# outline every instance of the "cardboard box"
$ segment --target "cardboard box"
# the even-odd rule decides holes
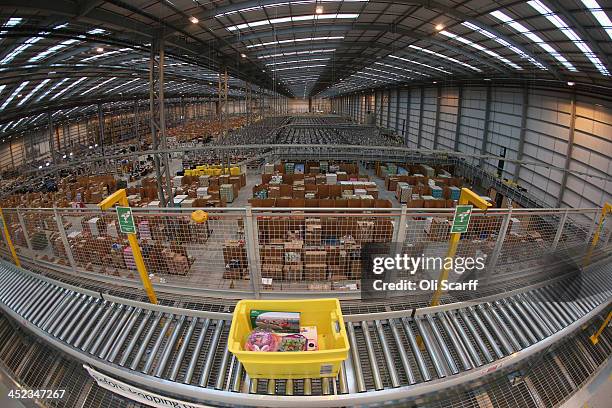
[[[304,262],[307,264],[326,264],[327,256],[327,252],[325,251],[310,251],[306,250],[304,254]]]
[[[327,280],[327,265],[323,263],[321,264],[305,264],[304,269],[304,279],[307,280],[322,281]]]
[[[283,276],[283,265],[281,264],[263,264],[262,267],[262,272],[261,277],[264,278],[269,278],[277,280],[282,280]]]
[[[303,265],[301,262],[296,264],[286,265],[283,268],[283,276],[284,280],[290,280],[299,281],[303,280]]]

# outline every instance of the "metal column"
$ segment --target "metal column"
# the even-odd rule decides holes
[[[462,100],[463,90],[462,86],[459,86],[458,88],[456,121],[455,130],[454,151],[459,151],[459,141],[460,141],[459,137],[461,121],[461,116]]]
[[[419,120],[417,138],[417,148],[420,149],[422,144],[422,126],[423,122],[424,104],[424,96],[425,88],[421,86],[420,91],[420,107]]]
[[[436,107],[436,115],[434,128],[433,141],[433,149],[436,150],[438,146],[439,121],[440,120],[441,100],[442,95],[441,92],[441,86],[437,86]]]
[[[527,123],[528,103],[528,88],[524,86],[523,91],[522,111],[520,132],[519,137],[519,142],[517,155],[517,159],[519,162],[515,164],[516,168],[514,173],[513,180],[516,184],[518,181],[521,168],[521,165],[520,161],[522,161],[524,149],[524,143]]]
[[[487,85],[486,96],[485,114],[484,121],[483,138],[481,148],[481,155],[486,155],[486,147],[488,142],[489,134],[489,125],[490,115],[491,97],[492,87]],[[479,163],[480,168],[484,170],[484,158],[480,158]]]
[[[53,134],[53,128],[54,128],[52,119],[52,115],[50,111],[47,113],[48,119],[49,140],[49,147],[51,159],[55,164],[55,152]]]
[[[565,165],[565,170],[563,174],[560,187],[560,191],[558,196],[557,207],[559,207],[562,205],[564,193],[566,188],[568,173],[572,157],[573,148],[575,131],[576,115],[576,95],[575,91],[572,95],[571,104],[570,123],[567,146]]]
[[[158,37],[153,39],[151,46],[151,52],[149,64],[149,78],[150,110],[151,116],[150,120],[153,145],[153,150],[163,149],[167,148],[166,134],[164,94],[164,43],[163,34]],[[154,154],[159,199],[163,206],[173,205],[173,200],[170,173],[168,154]],[[166,192],[164,197],[161,175],[160,161],[162,161],[165,168],[166,185],[165,186]]]
[[[102,109],[102,104],[98,103],[98,115],[99,143],[100,148],[101,146],[102,152],[102,156],[104,153],[104,136],[105,130],[104,121],[104,117]]]

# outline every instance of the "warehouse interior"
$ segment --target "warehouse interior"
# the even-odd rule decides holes
[[[611,397],[612,345],[612,4],[603,0],[53,0],[0,0],[0,397],[2,407],[296,407],[607,407]],[[399,262],[379,275],[374,266],[382,254]],[[422,262],[402,269],[399,258]],[[469,266],[457,260],[481,260]]]

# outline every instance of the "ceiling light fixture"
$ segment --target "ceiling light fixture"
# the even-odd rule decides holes
[[[439,31],[443,30],[444,28],[445,27],[441,24],[437,24],[435,27],[436,30]]]
[[[246,58],[247,56],[243,53],[240,54],[242,58]]]
[[[317,6],[315,10],[316,14],[322,14],[323,12],[324,11],[322,6]]]
[[[569,86],[574,86],[575,84],[576,83],[572,81],[568,81],[567,84]]]
[[[104,52],[104,48],[102,47],[98,47],[94,50],[99,53],[100,53]]]
[[[199,19],[194,16],[191,16],[189,19],[190,22],[194,24],[198,24],[199,23]]]

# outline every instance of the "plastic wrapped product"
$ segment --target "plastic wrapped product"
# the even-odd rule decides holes
[[[245,349],[248,351],[266,352],[270,352],[277,351],[278,347],[278,340],[276,336],[270,331],[261,329],[254,329],[249,335],[245,344]]]
[[[279,339],[278,343],[278,347],[277,351],[282,352],[287,352],[306,351],[307,343],[306,337],[300,334],[275,334]]]

